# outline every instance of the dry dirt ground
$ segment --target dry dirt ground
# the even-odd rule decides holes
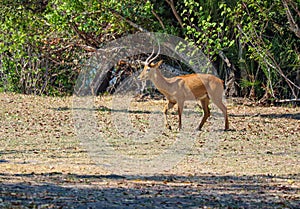
[[[231,131],[225,132],[217,130],[218,142],[210,140],[215,136],[211,127],[215,128],[213,117],[204,127],[202,131],[192,135],[195,139],[193,149],[179,162],[169,169],[162,168],[156,173],[146,174],[133,170],[129,174],[115,172],[96,162],[81,137],[77,137],[75,128],[80,128],[74,122],[74,112],[81,110],[75,109],[72,97],[61,98],[28,96],[24,95],[0,93],[0,208],[300,208],[300,107],[261,107],[228,101],[228,107]],[[149,153],[155,155],[176,141],[176,137],[180,135],[176,130],[171,131],[162,129],[161,121],[157,118],[162,118],[163,100],[143,101],[133,101],[128,112],[132,127],[118,129],[114,128],[123,124],[119,120],[125,112],[114,110],[111,97],[94,98],[94,108],[88,110],[96,116],[97,126],[95,130],[114,148],[118,156],[128,155],[132,157],[139,156],[146,159]],[[140,134],[148,135],[151,131],[159,129],[156,139],[139,144],[129,140],[135,133],[122,133],[122,130],[135,129]],[[195,124],[200,120],[200,109],[192,104],[185,112],[191,113],[187,117],[198,114]],[[183,120],[184,131],[189,131],[193,125]],[[152,128],[150,118],[154,113],[157,127]],[[172,127],[176,126],[176,114],[171,114]],[[217,128],[224,127],[221,121]],[[205,148],[214,149],[209,153]],[[160,159],[162,164],[168,159]],[[209,156],[203,157],[206,152]]]

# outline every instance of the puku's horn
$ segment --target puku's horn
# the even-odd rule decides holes
[[[149,63],[151,63],[153,61],[159,56],[160,52],[160,45],[158,41],[158,48],[159,46],[158,51],[155,57],[150,60]]]
[[[146,58],[145,64],[149,64],[159,56],[160,52],[160,45],[158,41],[158,45],[159,49],[158,47],[158,53],[155,55],[156,56],[151,59],[152,55],[153,56],[155,52],[155,48],[154,46],[151,54],[147,59]]]
[[[150,63],[149,60],[154,54],[155,51],[154,46],[151,54],[146,60],[145,63],[148,64]]]

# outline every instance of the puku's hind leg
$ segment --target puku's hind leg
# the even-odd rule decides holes
[[[224,91],[223,87],[223,83],[220,82],[219,85],[215,84],[215,85],[210,86],[210,88],[207,88],[207,90],[210,96],[210,98],[215,105],[221,110],[224,116],[225,124],[225,130],[229,130],[229,124],[227,111],[227,107],[224,105],[223,100],[223,95]]]
[[[227,108],[222,101],[222,99],[218,99],[216,100],[212,100],[213,103],[223,112],[225,123],[225,130],[229,130],[229,124],[228,117]]]
[[[201,121],[198,127],[197,126],[197,130],[201,130],[201,128],[202,128],[204,124],[207,120],[210,115],[210,111],[208,106],[209,104],[209,99],[210,98],[206,97],[200,100],[201,104],[202,107],[204,112],[204,116],[203,116]]]

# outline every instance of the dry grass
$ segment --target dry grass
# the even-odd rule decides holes
[[[95,163],[77,137],[74,129],[72,97],[63,98],[41,97],[1,93],[0,98],[0,199],[0,207],[13,208],[26,207],[30,208],[39,207],[53,208],[62,207],[122,208],[172,208],[176,207],[191,208],[203,207],[258,208],[296,208],[300,203],[300,161],[300,109],[289,107],[263,107],[240,105],[229,102],[230,124],[233,130],[228,132],[220,132],[215,148],[207,157],[198,158],[208,151],[204,148],[210,147],[208,143],[212,133],[210,128],[215,124],[213,118],[206,124],[203,131],[192,136],[196,137],[192,152],[170,170],[161,169],[160,173],[149,175],[117,175]],[[95,98],[95,107],[92,111],[96,114],[98,131],[119,153],[147,158],[149,154],[156,155],[176,141],[179,133],[158,128],[155,140],[145,140],[141,143],[129,141],[137,133],[147,135],[152,129],[151,116],[157,121],[157,127],[162,127],[162,116],[161,111],[164,101],[158,100],[131,103],[129,115],[133,129],[138,131],[130,133],[122,133],[122,129],[115,128],[116,121],[111,117],[125,114],[114,110],[111,97]],[[198,117],[193,124],[188,122],[193,120],[183,120],[184,130],[189,131],[200,121],[199,110],[190,103],[185,111],[188,118]],[[173,128],[177,123],[177,117],[174,113],[170,118]],[[223,123],[217,125],[223,129]]]

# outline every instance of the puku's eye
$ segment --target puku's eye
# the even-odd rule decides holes
[[[150,69],[152,68],[148,68],[147,67],[146,72],[150,72]]]

